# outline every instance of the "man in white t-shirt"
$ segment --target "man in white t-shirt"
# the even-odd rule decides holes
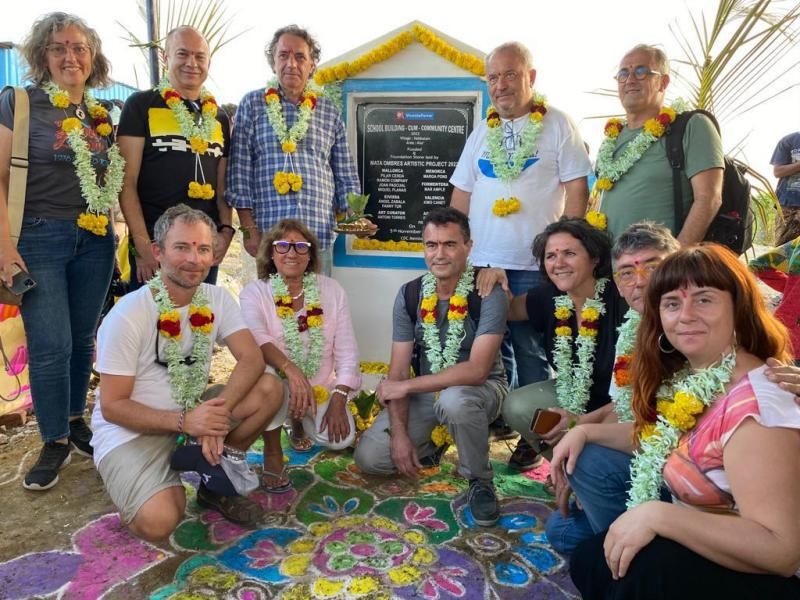
[[[519,42],[508,42],[494,49],[486,58],[486,74],[492,106],[487,116],[470,135],[450,182],[455,186],[450,205],[470,216],[474,244],[470,259],[475,266],[501,267],[507,271],[510,291],[517,296],[540,283],[539,266],[535,263],[531,250],[533,238],[548,225],[563,216],[580,217],[584,215],[588,198],[587,176],[591,173],[591,165],[583,142],[574,123],[561,111],[551,106],[532,89],[536,75],[529,49]],[[509,382],[512,388],[547,379],[550,374],[540,340],[532,337],[526,323],[511,323],[502,349]]]
[[[122,298],[105,319],[98,333],[99,395],[92,419],[95,464],[123,521],[135,535],[153,542],[167,538],[183,518],[186,500],[179,474],[171,465],[178,438],[193,438],[198,445],[189,447],[194,453],[201,482],[197,496],[198,504],[220,511],[228,520],[253,525],[263,514],[257,504],[237,495],[224,495],[220,488],[233,489],[220,461],[248,448],[281,406],[283,391],[279,379],[264,373],[265,366],[259,348],[242,320],[237,303],[225,289],[203,283],[214,260],[214,223],[206,214],[181,204],[168,209],[156,222],[152,250],[161,268],[150,284]],[[214,341],[226,343],[237,362],[228,381],[215,398],[201,398],[207,380]]]

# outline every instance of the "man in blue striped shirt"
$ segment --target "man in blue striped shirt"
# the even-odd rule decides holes
[[[307,31],[293,24],[276,31],[267,49],[267,58],[277,78],[268,88],[255,90],[245,95],[237,111],[227,174],[226,200],[237,210],[244,235],[244,245],[249,254],[255,256],[263,232],[281,219],[290,217],[302,220],[319,238],[322,250],[323,270],[329,273],[335,214],[347,211],[347,193],[360,191],[357,171],[348,147],[344,125],[336,107],[306,87],[320,57],[320,47]]]

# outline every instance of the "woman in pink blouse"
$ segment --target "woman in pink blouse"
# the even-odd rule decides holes
[[[267,365],[284,376],[285,396],[284,405],[264,433],[264,477],[262,483],[267,492],[281,493],[291,489],[283,464],[283,453],[280,443],[280,429],[288,413],[292,417],[295,443],[306,435],[314,443],[337,449],[348,447],[355,437],[355,424],[346,404],[351,393],[359,388],[361,382],[358,351],[345,292],[335,280],[319,274],[319,242],[302,222],[294,219],[284,219],[275,225],[262,239],[256,259],[259,279],[247,285],[240,296],[243,317],[261,348]]]

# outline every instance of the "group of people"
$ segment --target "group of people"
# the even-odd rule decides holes
[[[663,102],[670,79],[668,59],[659,48],[641,45],[624,54],[615,77],[625,118],[610,120],[598,156],[593,212],[588,213],[591,163],[573,122],[534,89],[536,74],[528,49],[514,41],[497,47],[486,57],[486,78],[492,105],[470,136],[452,178],[452,206],[431,210],[422,221],[426,274],[404,285],[395,296],[390,371],[375,392],[384,409],[356,443],[355,462],[367,474],[413,476],[442,457],[431,433],[443,424],[458,452],[460,474],[469,481],[466,506],[478,526],[493,526],[501,515],[489,459],[489,425],[501,417],[522,436],[512,461],[525,469],[548,457],[560,510],[547,521],[546,533],[554,548],[571,556],[571,575],[585,598],[752,597],[756,592],[787,599],[800,594],[800,451],[800,380],[785,327],[766,311],[751,274],[726,248],[700,243],[721,202],[723,160],[719,134],[702,113],[690,117],[683,140],[685,214],[676,216],[664,135],[677,114]],[[11,89],[0,94],[0,276],[7,284],[21,267],[38,283],[22,300],[34,404],[44,447],[22,484],[30,490],[49,490],[74,451],[93,457],[107,490],[131,532],[151,541],[166,538],[183,518],[186,500],[179,471],[200,472],[197,502],[240,524],[257,524],[262,509],[245,497],[256,486],[277,494],[290,490],[280,442],[280,426],[290,418],[294,437],[340,449],[352,445],[357,431],[347,403],[361,385],[358,351],[345,292],[330,275],[334,217],[347,210],[346,195],[360,188],[340,115],[309,82],[321,54],[318,43],[295,25],[276,30],[266,52],[276,79],[242,99],[233,129],[204,85],[210,64],[209,46],[197,30],[180,26],[165,37],[166,76],[156,89],[135,94],[125,103],[115,144],[108,113],[87,90],[108,83],[109,67],[96,32],[74,15],[53,12],[36,22],[22,49],[29,66],[30,142],[24,211],[16,221],[12,163],[16,100]],[[133,291],[117,302],[96,333],[100,385],[90,431],[83,418],[98,318],[114,266],[114,239],[110,211],[118,198],[129,229]],[[244,248],[257,259],[258,279],[243,289],[239,303],[215,283],[217,267],[234,237],[233,208],[242,226]],[[206,388],[214,343],[226,344],[237,362],[225,384]],[[243,454],[260,435],[264,440],[262,481],[254,481]]]

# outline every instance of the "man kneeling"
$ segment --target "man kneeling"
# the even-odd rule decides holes
[[[488,425],[498,416],[507,387],[499,352],[506,326],[508,299],[499,286],[481,301],[475,289],[473,268],[466,261],[472,245],[467,216],[451,208],[432,209],[423,222],[423,239],[428,273],[402,287],[396,298],[393,315],[393,341],[388,379],[384,380],[377,389],[378,399],[385,408],[361,438],[355,453],[355,461],[363,472],[378,474],[391,474],[398,471],[405,476],[416,476],[423,463],[438,461],[437,448],[431,439],[432,430],[440,423],[446,424],[458,450],[461,475],[469,480],[468,504],[475,522],[483,526],[494,526],[499,516],[488,452]],[[413,358],[416,377],[408,378]]]
[[[282,386],[276,377],[265,374],[260,350],[242,320],[238,305],[225,289],[203,283],[214,260],[215,223],[203,213],[180,204],[167,210],[156,222],[152,249],[162,268],[148,285],[122,298],[105,319],[98,333],[97,369],[100,373],[100,389],[92,420],[95,464],[121,517],[135,535],[154,542],[168,537],[183,518],[186,500],[179,473],[170,466],[179,440],[192,437],[198,445],[181,448],[186,470],[199,470],[202,479],[197,496],[198,505],[219,510],[227,519],[243,524],[253,524],[263,513],[258,505],[236,494],[220,466],[224,453],[246,450],[277,411],[282,399]],[[226,385],[216,398],[204,399],[213,343],[224,340],[237,362]]]

